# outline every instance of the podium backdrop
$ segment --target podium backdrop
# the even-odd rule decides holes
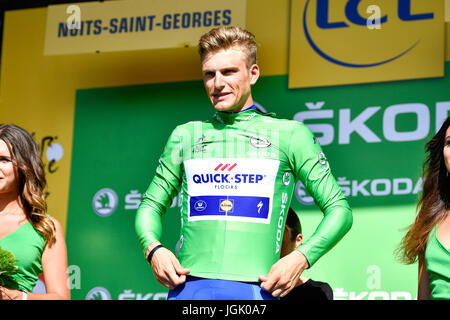
[[[375,85],[369,84],[343,88],[327,88],[300,90],[287,90],[287,76],[260,77],[253,91],[256,102],[283,118],[303,120],[315,132],[330,163],[332,171],[347,196],[354,215],[353,227],[343,240],[305,274],[317,280],[326,281],[334,288],[335,298],[406,299],[415,298],[417,265],[405,266],[396,261],[393,252],[404,233],[403,229],[413,220],[418,193],[421,189],[421,167],[424,156],[424,142],[433,135],[443,116],[450,112],[450,100],[445,88],[450,88],[450,78],[409,81]],[[82,299],[93,289],[107,291],[112,299],[147,297],[162,298],[166,290],[156,282],[147,263],[143,257],[134,232],[134,218],[139,201],[155,172],[159,157],[172,130],[176,125],[193,120],[206,120],[215,112],[207,98],[201,81],[78,90],[76,96],[74,137],[67,231],[67,241],[70,254],[69,263],[81,266],[81,290],[72,290],[73,298]],[[303,226],[305,240],[313,231],[323,216],[298,182],[292,206],[298,214]],[[179,237],[180,219],[180,200],[178,196],[164,217],[163,243],[174,252]]]
[[[73,299],[166,299],[167,290],[156,282],[139,246],[134,230],[134,217],[141,198],[153,176],[161,153],[171,131],[176,125],[190,121],[210,119],[214,111],[204,92],[197,49],[191,40],[177,41],[220,23],[245,25],[256,36],[262,76],[252,89],[256,102],[279,117],[301,121],[308,125],[318,138],[330,163],[332,171],[348,198],[354,217],[353,227],[341,242],[304,274],[315,280],[328,282],[334,290],[335,299],[415,299],[417,290],[417,264],[405,266],[395,259],[394,251],[414,217],[418,196],[422,188],[421,174],[425,144],[450,112],[450,22],[450,1],[326,0],[248,0],[228,2],[192,1],[192,8],[183,0],[160,1],[120,0],[78,4],[83,31],[65,30],[65,19],[77,19],[76,10],[66,14],[66,7],[7,11],[4,22],[0,82],[0,123],[15,123],[32,132],[39,145],[48,180],[47,198],[50,214],[58,219],[65,229],[68,252],[71,294]],[[305,240],[312,234],[323,216],[299,182],[291,205],[300,217]],[[175,251],[179,235],[181,198],[177,197],[164,217],[163,244]],[[143,39],[151,34],[157,38],[147,45]],[[378,5],[380,22],[376,25],[376,9]],[[160,39],[172,41],[157,43]]]

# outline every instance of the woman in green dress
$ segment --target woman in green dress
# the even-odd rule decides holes
[[[36,143],[28,132],[17,126],[9,124],[0,125],[0,247],[13,253],[16,259],[17,273],[13,275],[13,279],[4,284],[0,289],[0,299],[28,300],[49,299],[70,299],[70,291],[68,287],[67,262],[67,253],[65,241],[61,225],[55,218],[48,215],[44,191],[46,184],[45,173]],[[41,273],[43,274],[46,290],[45,294],[31,293]]]
[[[423,169],[423,190],[418,202],[416,219],[401,242],[400,250],[404,262],[410,264],[419,261],[418,292],[417,298],[421,300],[436,299],[450,300],[450,190],[450,117],[447,117],[440,129],[426,145],[427,156]]]

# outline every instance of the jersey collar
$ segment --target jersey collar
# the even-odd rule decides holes
[[[248,121],[254,118],[255,117],[263,115],[268,115],[274,117],[275,117],[275,113],[263,113],[257,109],[258,108],[254,105],[251,106],[238,112],[230,112],[232,113],[218,111],[214,114],[213,118],[214,118],[218,121],[224,124],[232,124],[236,122]]]

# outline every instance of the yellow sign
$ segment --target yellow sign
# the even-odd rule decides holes
[[[435,77],[444,76],[444,33],[445,29],[444,12],[444,1],[440,0],[421,1],[415,0],[292,0],[291,13],[289,72],[289,88],[311,87],[399,80]]]
[[[445,20],[446,22],[450,22],[450,0],[445,0]]]
[[[124,1],[92,2],[75,4],[53,5],[48,8],[44,55],[52,55],[148,49],[153,49],[197,46],[198,40],[202,34],[215,27],[222,26],[239,26],[245,28],[246,8],[246,1],[240,0],[215,1],[203,0],[194,0],[190,1],[180,0],[128,0]]]

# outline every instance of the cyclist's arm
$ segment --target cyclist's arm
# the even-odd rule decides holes
[[[322,256],[336,244],[350,229],[353,221],[352,212],[345,197],[335,179],[331,173],[329,165],[317,140],[315,140],[311,130],[303,124],[299,123],[291,137],[290,149],[289,151],[293,169],[298,179],[302,181],[311,196],[324,215],[322,220],[311,237],[305,241],[302,245],[297,248],[307,259],[310,267]]]
[[[147,190],[144,195],[135,217],[135,228],[136,234],[142,249],[145,254],[150,244],[161,240],[162,232],[162,217],[179,191],[182,179],[182,153],[181,138],[176,128],[169,139],[159,160],[159,164],[156,170],[156,173]]]
[[[162,155],[155,175],[146,192],[137,211],[135,222],[135,230],[140,244],[144,252],[146,258],[148,258],[149,252],[160,243],[162,232],[162,217],[179,191],[182,181],[182,142],[183,138],[177,128],[171,135]],[[165,248],[158,248],[154,253],[149,262],[156,279],[159,283],[168,288],[172,289],[186,281],[186,275],[191,271],[182,267],[174,254],[169,250]]]
[[[290,165],[297,179],[300,179],[323,213],[324,217],[313,234],[306,242],[274,264],[267,275],[258,277],[262,282],[261,287],[275,296],[283,297],[293,289],[299,277],[305,269],[311,266],[340,240],[350,228],[352,224],[352,214],[347,202],[340,188],[330,172],[328,162],[324,160],[320,146],[314,139],[312,132],[304,125],[298,122],[293,129],[289,144],[289,153]]]

